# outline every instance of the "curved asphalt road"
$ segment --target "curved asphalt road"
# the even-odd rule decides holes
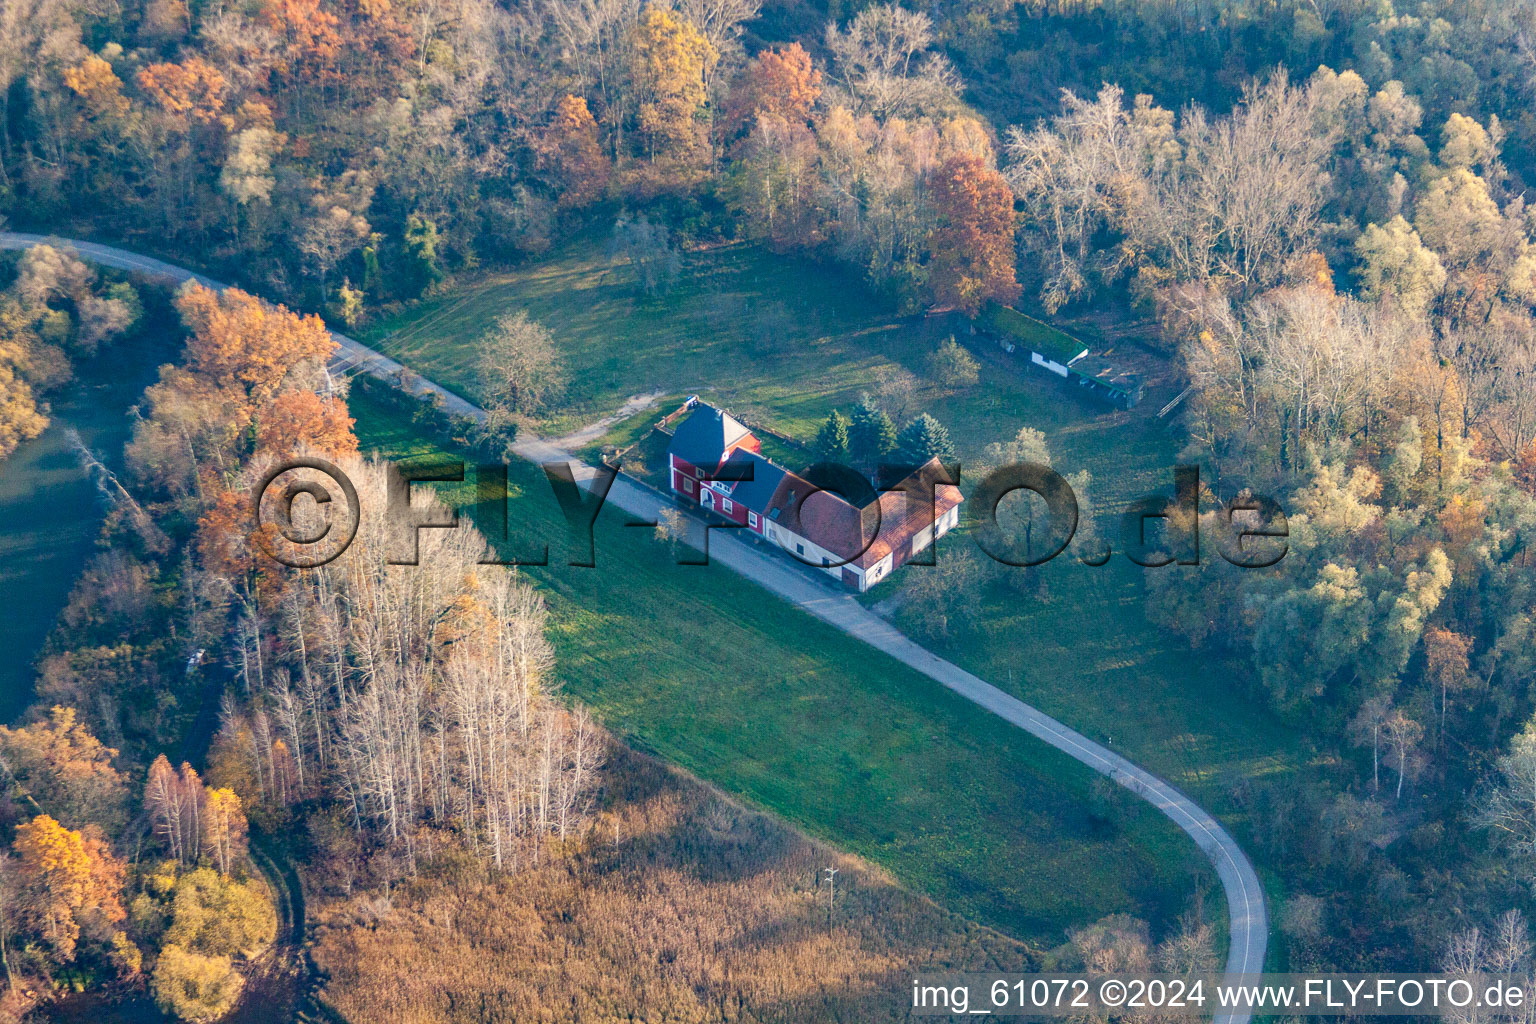
[[[1111,779],[1153,805],[1190,836],[1211,861],[1223,885],[1229,912],[1230,946],[1226,969],[1228,983],[1264,971],[1268,926],[1263,889],[1246,854],[1216,820],[1175,787],[1110,750],[915,643],[848,595],[835,593],[788,561],[723,531],[709,531],[710,557],[839,629],[875,647]],[[178,282],[193,280],[219,290],[226,285],[174,265],[101,244],[0,231],[0,249],[20,249],[47,242],[66,245],[102,265]],[[331,365],[333,372],[391,377],[403,366],[346,336],[331,332],[339,347]],[[614,480],[606,500],[630,513],[650,521],[669,503],[654,492],[621,476]],[[536,438],[524,438],[513,447],[520,457],[539,463],[564,462],[576,463],[578,479],[590,479],[595,472],[552,444]],[[438,395],[447,411],[477,419],[485,417],[485,411],[436,384],[416,377],[414,387],[418,396]],[[1217,1024],[1248,1024],[1250,1013],[1216,1014]]]

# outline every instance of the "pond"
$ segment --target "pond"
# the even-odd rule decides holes
[[[35,659],[68,598],[72,585],[93,553],[106,509],[76,450],[77,438],[115,469],[121,463],[121,449],[130,432],[126,411],[147,382],[136,375],[123,375],[115,380],[85,379],[54,400],[50,427],[39,437],[20,446],[0,467],[0,606],[3,610],[5,658],[0,659],[0,722],[12,722],[30,703],[35,681]]]

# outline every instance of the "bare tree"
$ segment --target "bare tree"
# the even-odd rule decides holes
[[[718,62],[705,65],[705,80],[708,85],[739,62],[740,49],[739,38],[742,32],[742,24],[757,17],[762,5],[762,0],[678,0],[677,11],[700,32],[722,58]]]
[[[263,636],[282,645],[264,682],[254,679],[252,704],[226,722],[220,745],[246,763],[270,799],[282,804],[318,780],[334,783],[359,827],[374,826],[414,864],[417,829],[420,822],[455,822],[496,867],[511,870],[537,859],[545,837],[568,838],[586,822],[605,741],[584,712],[567,710],[554,700],[553,651],[546,637],[547,613],[539,593],[510,571],[484,566],[485,540],[470,529],[424,532],[416,572],[390,571],[388,526],[365,516],[357,537],[341,558],[304,574],[290,589]],[[385,483],[383,467],[357,462],[345,466],[364,503],[383,503]]]
[[[1401,710],[1393,709],[1382,723],[1382,730],[1387,746],[1389,760],[1394,761],[1397,780],[1395,799],[1400,800],[1404,781],[1410,774],[1415,774],[1419,766],[1418,755],[1418,744],[1423,735],[1423,727],[1419,722],[1407,717]]]
[[[922,112],[931,113],[956,105],[957,79],[944,56],[927,52],[934,41],[933,25],[929,15],[884,2],[865,8],[840,32],[835,22],[826,26],[825,43],[832,56],[836,80],[849,97],[855,113],[870,113],[880,120]]]
[[[655,529],[657,539],[674,547],[685,540],[687,535],[688,519],[680,509],[668,507],[663,509],[659,515]]]
[[[1382,695],[1366,701],[1350,723],[1350,734],[1356,746],[1367,745],[1371,746],[1373,771],[1372,778],[1373,793],[1379,793],[1379,776],[1383,726],[1390,711],[1390,701]]]
[[[1338,129],[1315,115],[1321,89],[1292,87],[1282,72],[1263,82],[1250,82],[1242,101],[1229,115],[1214,118],[1197,105],[1187,110],[1176,128],[1173,115],[1140,96],[1129,110],[1118,87],[1105,87],[1092,102],[1064,92],[1061,115],[1034,130],[1011,129],[1007,145],[1007,176],[1025,208],[1026,236],[1047,267],[1042,298],[1052,310],[1092,289],[1094,273],[1108,281],[1129,269],[1139,271],[1153,284],[1224,279],[1245,295],[1278,280],[1290,256],[1310,247],[1327,193],[1325,164]],[[1118,244],[1102,255],[1095,252],[1094,235],[1106,228],[1118,235]]]
[[[921,383],[917,377],[909,371],[899,366],[890,366],[877,369],[877,382],[874,394],[879,406],[898,424],[904,423],[915,410],[916,395]]]
[[[521,311],[498,318],[494,326],[481,340],[480,367],[489,401],[504,410],[525,413],[535,413],[545,408],[563,393],[565,386],[564,370],[550,331]]]
[[[1528,880],[1536,880],[1536,803],[1536,720],[1511,739],[1508,753],[1498,759],[1493,776],[1475,798],[1473,808],[1474,818],[1481,827],[1488,829],[1504,842],[1510,853],[1512,861]]]

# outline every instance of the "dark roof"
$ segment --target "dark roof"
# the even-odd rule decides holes
[[[1073,364],[1073,368],[1081,377],[1089,380],[1111,391],[1130,396],[1137,396],[1142,385],[1139,376],[1133,372],[1119,369],[1102,357],[1091,355],[1082,358]]]
[[[746,427],[733,417],[708,404],[701,403],[676,429],[668,450],[670,454],[694,466],[710,469],[718,467],[729,449],[750,433]]]
[[[786,470],[758,454],[744,448],[737,448],[725,461],[726,467],[751,466],[751,479],[736,482],[730,486],[730,496],[733,500],[760,514],[766,514],[772,498],[780,483],[788,474]]]

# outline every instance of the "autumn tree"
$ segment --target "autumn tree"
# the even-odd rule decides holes
[[[586,821],[603,746],[588,717],[562,709],[547,698],[554,655],[544,635],[547,613],[537,593],[513,574],[485,565],[486,541],[475,529],[421,532],[419,573],[401,573],[387,568],[391,544],[382,523],[365,518],[353,543],[339,559],[317,569],[254,612],[255,631],[245,634],[241,673],[252,698],[227,719],[215,748],[219,782],[240,788],[247,805],[284,806],[301,791],[300,779],[333,780],[354,803],[357,827],[373,827],[406,858],[415,858],[417,829],[423,821],[455,821],[494,865],[510,868],[540,856],[544,836],[568,837]],[[161,836],[175,835],[175,774],[159,763],[147,802]],[[384,467],[355,460],[342,464],[365,506],[385,499]],[[434,733],[446,744],[434,754]]]
[[[295,102],[302,107],[309,89],[323,85],[334,75],[335,64],[343,49],[339,18],[321,7],[319,0],[264,0],[260,7],[259,22],[275,35],[277,43],[276,60],[272,63],[281,83],[291,90]]]
[[[541,140],[541,155],[545,163],[554,173],[556,186],[560,192],[559,205],[569,208],[582,208],[600,199],[607,189],[612,173],[612,162],[603,150],[598,127],[584,98],[567,94],[558,101],[553,117]]]
[[[1354,245],[1362,263],[1360,282],[1361,293],[1366,299],[1393,301],[1412,314],[1421,315],[1444,287],[1447,275],[1439,257],[1424,244],[1418,232],[1398,214],[1384,225],[1369,224]]]
[[[696,121],[706,102],[705,75],[718,59],[718,53],[690,22],[661,5],[648,5],[630,35],[630,77],[633,88],[639,128],[649,145],[652,158],[659,152],[679,153],[692,149],[700,136]]]
[[[939,222],[928,240],[931,253],[930,288],[937,304],[960,307],[974,316],[988,300],[1006,304],[1017,298],[1021,290],[1015,275],[1013,195],[1002,175],[971,154],[951,156],[935,173],[930,184]]]
[[[319,368],[336,347],[319,316],[300,316],[281,306],[271,306],[237,288],[217,293],[195,282],[185,287],[176,300],[178,308],[192,333],[187,343],[186,368],[215,387],[236,389],[257,406],[270,402],[290,376]]]
[[[131,104],[123,92],[123,84],[109,63],[98,55],[92,54],[64,73],[64,85],[79,98],[83,116],[100,131],[115,126],[121,127],[121,122],[130,114]]]
[[[47,426],[49,420],[39,409],[36,396],[31,386],[21,375],[15,359],[22,353],[0,341],[0,461],[9,456],[22,443],[40,435]]]
[[[0,761],[36,806],[69,823],[93,822],[104,826],[121,823],[126,795],[124,779],[112,764],[119,752],[102,744],[78,719],[76,709],[54,705],[46,720],[15,730],[0,726]]]
[[[184,762],[179,772],[172,768],[167,758],[162,754],[155,759],[149,770],[144,797],[144,805],[149,815],[154,833],[164,842],[169,853],[179,863],[196,864],[203,851],[202,843],[205,832],[203,825],[206,792],[195,770]]]
[[[235,865],[246,855],[247,823],[241,800],[233,790],[224,787],[207,790],[202,824],[203,832],[203,844],[220,872],[226,875],[231,873]]]
[[[127,917],[120,902],[125,870],[103,841],[65,828],[45,813],[18,827],[13,848],[17,858],[16,882],[22,925],[48,944],[51,960],[62,965],[73,961],[81,934],[103,941],[110,939],[113,927]]]
[[[725,139],[735,139],[749,131],[764,117],[777,119],[787,125],[804,126],[810,121],[815,103],[822,93],[820,71],[815,68],[809,54],[796,42],[786,47],[765,49],[752,60],[737,80],[726,100],[722,112],[720,128]]]
[[[308,389],[282,393],[258,413],[256,449],[274,455],[284,455],[308,449],[320,452],[331,458],[345,458],[358,454],[358,443],[352,429],[355,423],[342,398],[323,398]]]
[[[245,981],[228,957],[206,956],[188,951],[171,943],[161,949],[152,977],[152,989],[161,1008],[190,1024],[209,1024],[226,1015],[237,1003]]]
[[[1424,632],[1425,677],[1440,691],[1440,733],[1437,739],[1437,746],[1443,743],[1449,694],[1466,689],[1470,682],[1468,654],[1472,642],[1471,638],[1440,627],[1431,627]]]
[[[251,110],[250,123],[233,131],[228,142],[227,153],[218,178],[219,187],[242,208],[271,204],[276,183],[274,164],[287,141],[287,136],[275,129],[269,108],[263,104],[246,104],[241,108]]]
[[[205,867],[185,872],[176,882],[172,903],[172,921],[165,935],[165,943],[205,956],[218,956],[244,960],[254,959],[275,940],[277,927],[276,913],[264,883],[258,879],[242,883]]]
[[[979,376],[979,364],[971,354],[951,337],[942,343],[927,357],[925,365],[930,378],[941,387],[952,390],[963,390],[976,384]]]
[[[167,114],[179,120],[200,125],[209,125],[216,122],[223,110],[228,87],[227,82],[215,67],[201,57],[192,57],[181,63],[153,63],[139,72],[136,82],[141,91]]]

